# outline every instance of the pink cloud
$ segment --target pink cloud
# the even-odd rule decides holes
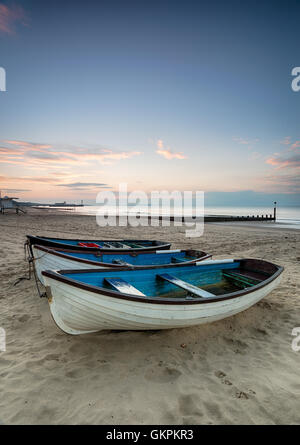
[[[277,190],[279,189],[284,192],[291,193],[296,193],[300,191],[300,153],[296,151],[291,152],[290,148],[282,153],[276,153],[271,156],[265,160],[266,164],[274,167],[272,173],[266,175],[264,180],[266,184],[270,184],[273,190]]]
[[[291,193],[300,192],[300,181],[299,172],[296,172],[292,174],[281,174],[269,175],[264,178],[265,181],[272,186],[273,189],[278,190],[278,187],[280,187],[280,191]]]
[[[295,149],[300,148],[300,140],[296,141],[296,142],[292,144],[290,148],[292,149],[290,150],[297,150]]]
[[[22,177],[4,176],[0,176],[0,182],[6,182],[10,183],[11,182],[16,183],[14,182],[29,183],[36,183],[34,182],[41,183],[53,183],[57,182],[57,179],[56,178],[48,177]]]
[[[257,144],[255,143],[259,142],[259,138],[256,138],[252,140],[248,140],[241,137],[233,137],[233,140],[239,144],[246,145]]]
[[[0,155],[4,155],[4,154],[8,155],[12,155],[14,154],[19,155],[20,153],[20,151],[16,149],[12,148],[2,147],[0,147]]]
[[[89,152],[91,153],[77,152],[53,151],[45,153],[41,153],[28,151],[25,155],[29,162],[35,164],[44,164],[53,163],[57,164],[62,163],[82,165],[94,161],[104,164],[114,161],[124,160],[141,154],[141,152],[134,151],[128,152],[115,152],[111,151],[99,152]]]
[[[286,158],[284,156],[280,156],[276,157],[274,156],[267,159],[266,158],[266,163],[275,167],[278,169],[289,168],[300,168],[300,154],[296,154],[296,155]]]
[[[7,144],[13,145],[18,147],[19,148],[35,150],[39,150],[50,149],[52,148],[52,146],[48,144],[41,144],[28,142],[24,141],[7,140],[3,141]]]
[[[105,149],[101,151],[103,152],[72,153],[72,156],[78,159],[79,161],[80,159],[87,160],[96,160],[102,163],[113,160],[117,161],[120,160],[128,159],[134,156],[138,156],[142,153],[138,151],[120,152],[113,152],[115,151]]]
[[[292,151],[298,149],[296,148],[300,148],[300,140],[296,140],[293,144],[290,136],[286,136],[282,141],[279,142],[284,145],[289,145],[288,149],[286,150]]]
[[[9,7],[3,4],[0,4],[0,32],[7,34],[15,34],[15,26],[19,23],[26,25],[26,16],[24,11],[22,7],[18,5],[13,5]]]
[[[289,145],[291,142],[291,138],[292,137],[289,136],[285,137],[281,142],[280,140],[280,144],[287,145]]]
[[[53,147],[52,145],[35,143],[25,141],[7,140],[4,143],[10,146],[6,147],[0,147],[0,160],[4,163],[18,164],[22,163],[27,167],[41,166],[42,167],[53,165],[58,168],[63,164],[65,167],[69,165],[81,165],[93,162],[98,162],[102,164],[109,164],[118,161],[132,158],[141,154],[139,151],[115,151],[105,148],[88,149],[76,147],[73,148],[69,151]]]
[[[157,146],[159,149],[163,149],[163,142],[160,138],[157,142]]]
[[[157,142],[157,146],[158,148],[156,151],[156,153],[162,156],[166,159],[170,160],[175,159],[186,159],[187,157],[181,152],[173,152],[169,147],[167,148],[164,147],[164,144],[162,140],[160,138]]]
[[[233,140],[238,143],[243,145],[247,145],[251,143],[250,142],[249,140],[246,140],[240,137],[234,137]]]
[[[186,159],[186,156],[181,153],[175,153],[168,149],[160,149],[156,150],[156,153],[162,156],[166,159],[170,160],[175,159]]]

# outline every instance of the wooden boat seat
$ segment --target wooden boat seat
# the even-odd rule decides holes
[[[113,247],[125,249],[131,249],[131,247],[123,243],[119,242],[112,242],[114,243],[110,243],[109,246],[109,247]],[[107,244],[106,242],[105,244]]]
[[[184,260],[176,258],[177,257],[171,257],[171,263],[180,263],[184,262]]]
[[[123,243],[119,243],[119,246],[120,244],[121,248],[126,249],[131,249],[131,247]]]
[[[240,274],[247,277],[252,278],[258,281],[264,281],[269,275],[264,272],[260,272],[243,269],[244,270],[237,272]]]
[[[157,275],[157,278],[167,281],[183,289],[188,291],[190,294],[198,296],[198,297],[207,298],[215,297],[215,295],[184,281],[172,275],[168,274],[159,274],[161,275]]]
[[[253,274],[250,274],[244,271],[242,273],[240,272],[224,272],[223,275],[228,278],[235,280],[247,285],[253,285],[257,284],[265,279],[265,277],[263,278],[257,274],[253,276]]]
[[[131,264],[126,262],[119,259],[114,259],[112,262],[112,263],[117,264],[123,266],[131,266]]]
[[[145,295],[129,283],[121,278],[104,278],[104,281],[112,286],[112,287],[120,292],[128,294],[135,295],[145,296]]]
[[[142,248],[142,246],[138,244],[134,243],[131,243],[130,249],[131,248]]]

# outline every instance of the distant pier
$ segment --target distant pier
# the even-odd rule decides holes
[[[59,202],[52,204],[47,204],[47,206],[52,207],[83,207],[84,205],[82,200],[81,203],[82,204],[68,203],[65,200],[64,202]]]

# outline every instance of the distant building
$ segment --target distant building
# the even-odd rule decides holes
[[[0,195],[0,213],[4,214],[5,212],[5,210],[13,210],[17,213],[20,211],[24,212],[21,210],[18,204],[15,200],[20,198],[14,197],[9,197],[7,196],[1,197],[1,193]]]
[[[54,206],[57,207],[63,206],[67,206],[67,204],[65,200],[64,202],[60,202],[54,203]]]

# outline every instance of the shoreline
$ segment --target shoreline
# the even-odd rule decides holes
[[[220,225],[224,226],[258,228],[262,230],[272,230],[274,229],[284,231],[296,231],[300,230],[300,224],[294,224],[284,223],[282,221],[252,221],[250,219],[243,221],[205,221],[204,225]],[[69,216],[73,218],[79,217],[84,218],[92,218],[96,221],[96,214],[89,214],[77,213],[69,210],[54,208],[37,208],[31,207],[27,209],[27,213],[19,215],[19,217],[34,216],[45,216],[46,213],[49,216]],[[159,217],[153,215],[152,219],[155,220],[159,219],[160,223],[169,219],[167,216]],[[170,219],[170,226],[174,226],[174,222],[181,222],[181,221]],[[185,223],[194,222],[194,218],[191,222],[187,220],[182,222],[182,228],[185,227]],[[5,214],[0,217],[5,218],[9,215],[15,215],[11,212]],[[140,216],[142,220],[147,218],[151,221],[151,217]],[[202,218],[195,221],[201,222]],[[161,223],[158,227],[163,227]],[[119,214],[116,218],[120,218]],[[121,215],[122,219],[125,215]],[[152,227],[150,223],[148,227]]]

